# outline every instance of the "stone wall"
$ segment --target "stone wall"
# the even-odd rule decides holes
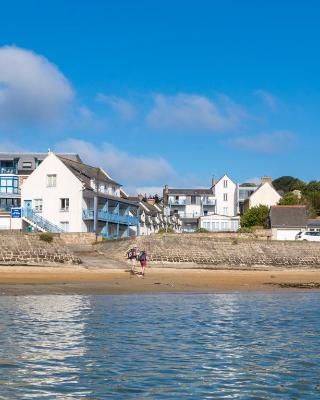
[[[61,233],[60,236],[62,242],[68,245],[76,245],[80,244],[89,245],[93,244],[96,240],[96,236],[95,233]],[[98,237],[96,241],[102,241],[102,237]]]
[[[211,235],[201,234],[167,234],[145,237],[139,237],[134,240],[117,242],[104,242],[98,245],[99,249],[109,258],[124,260],[127,250],[135,244],[141,249],[146,249],[149,261],[153,264],[159,264],[170,265],[174,264],[192,267],[201,265],[205,267],[230,267],[244,269],[249,267],[260,269],[264,266],[274,266],[287,268],[291,267],[316,268],[320,268],[320,243],[314,242],[276,241],[264,241],[251,239],[227,238],[218,238]]]
[[[15,231],[10,232],[0,232],[0,265],[45,265],[68,264],[77,264],[81,263],[81,260],[73,255],[65,246],[58,235],[54,236],[54,240],[50,243],[40,240],[40,234],[28,234]]]

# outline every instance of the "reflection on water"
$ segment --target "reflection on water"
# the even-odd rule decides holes
[[[320,293],[272,294],[253,294],[184,295],[76,296],[42,296],[0,297],[0,399],[178,399],[182,398],[203,399],[320,399],[319,371],[320,365],[320,310],[319,305]]]

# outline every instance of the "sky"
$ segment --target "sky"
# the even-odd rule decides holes
[[[145,0],[89,1],[18,1],[12,0],[1,4],[0,25],[0,151],[33,151],[78,152],[85,162],[102,167],[130,193],[158,193],[165,184],[174,187],[209,187],[213,174],[217,179],[226,173],[236,182],[256,181],[264,175],[273,176],[292,175],[307,181],[319,178],[320,120],[319,106],[320,100],[320,4],[316,1],[272,0],[266,1]]]

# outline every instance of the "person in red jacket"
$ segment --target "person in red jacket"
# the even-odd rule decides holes
[[[141,250],[143,251],[140,251],[138,258],[140,262],[141,270],[141,275],[144,276],[145,274],[145,268],[147,265],[147,254],[145,250]]]

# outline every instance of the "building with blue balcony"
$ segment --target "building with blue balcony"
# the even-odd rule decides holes
[[[20,207],[21,203],[21,186],[24,181],[40,164],[44,160],[48,153],[6,153],[0,152],[0,214],[9,213],[12,207]],[[64,157],[79,161],[82,161],[77,154],[63,154]]]
[[[23,228],[30,226],[39,231],[60,232],[93,232],[97,235],[109,238],[127,237],[139,234],[139,208],[136,203],[125,198],[120,184],[115,181],[104,171],[100,168],[88,165],[80,161],[72,160],[49,152],[49,154],[23,184],[21,194],[21,203],[23,210]]]

